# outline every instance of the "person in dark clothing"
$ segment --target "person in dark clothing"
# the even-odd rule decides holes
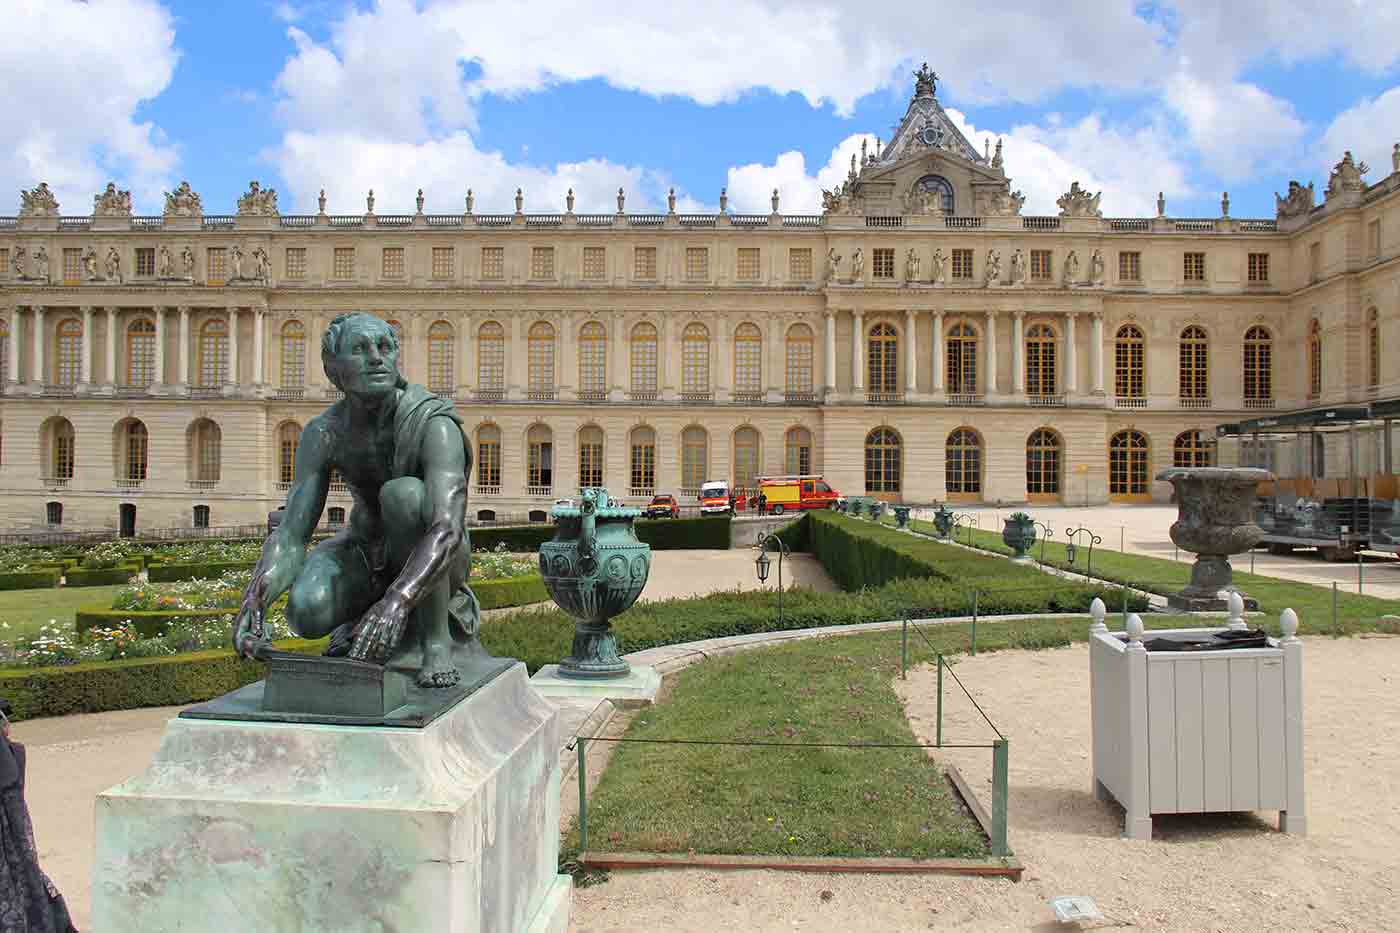
[[[25,747],[10,740],[9,702],[0,698],[0,933],[77,933],[62,896],[40,868],[29,812],[24,799]]]
[[[763,492],[760,492],[757,498],[757,507],[758,513],[761,517],[766,514],[767,501],[766,496]]]

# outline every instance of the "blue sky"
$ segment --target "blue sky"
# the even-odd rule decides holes
[[[627,189],[629,210],[657,210],[674,186],[684,207],[713,210],[725,185],[735,210],[767,211],[767,193],[778,186],[788,212],[819,210],[819,190],[837,182],[864,134],[887,139],[909,101],[911,68],[926,59],[941,74],[939,99],[975,140],[1004,138],[1007,172],[1028,197],[1026,213],[1048,213],[1072,180],[1104,192],[1103,209],[1110,217],[1148,214],[1160,189],[1173,216],[1215,216],[1227,188],[1235,216],[1273,216],[1273,193],[1295,177],[1324,188],[1328,169],[1348,147],[1370,163],[1372,183],[1391,171],[1390,148],[1400,134],[1400,4],[1236,2],[1003,4],[986,17],[938,0],[881,4],[743,0],[694,8],[629,1],[495,4],[464,0],[363,0],[352,2],[89,0],[0,0],[14,14],[9,38],[0,36],[0,77],[21,107],[0,128],[0,191],[50,182],[68,214],[88,213],[92,195],[110,179],[133,191],[138,212],[159,212],[162,192],[188,178],[211,213],[230,211],[251,178],[278,189],[283,213],[314,211],[317,190],[326,187],[332,212],[359,212],[372,186],[378,212],[412,211],[415,189],[425,188],[429,211],[456,212],[472,186],[479,211],[509,210],[515,187],[525,188],[526,211],[561,211],[566,187],[577,189],[580,210],[613,210],[617,186]]]

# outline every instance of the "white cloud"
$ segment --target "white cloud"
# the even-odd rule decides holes
[[[849,169],[851,155],[858,152],[862,140],[873,146],[876,137],[868,134],[856,134],[846,138],[833,149],[827,163],[818,170],[815,176],[807,175],[805,158],[801,152],[793,150],[780,154],[771,165],[757,163],[731,167],[726,175],[731,208],[735,213],[768,213],[771,209],[771,196],[774,188],[779,189],[781,201],[780,208],[785,213],[819,213],[822,207],[821,190],[836,188],[844,180]]]
[[[1400,28],[1400,6],[1391,0],[1364,3],[1359,0],[1228,0],[1168,0],[1179,18],[1180,30],[1176,45],[1181,54],[1190,58],[1198,72],[1232,76],[1240,66],[1258,58],[1276,58],[1288,64],[1334,54],[1368,71],[1381,72],[1400,61],[1400,42],[1395,41]]]
[[[1339,114],[1322,134],[1314,152],[1314,163],[1324,171],[1329,171],[1346,150],[1352,150],[1355,160],[1369,162],[1372,171],[1366,176],[1367,183],[1373,183],[1391,173],[1393,147],[1400,139],[1400,86],[1396,86],[1370,100],[1365,100]],[[1325,173],[1316,187],[1323,189],[1326,177]]]
[[[1183,72],[1173,76],[1166,84],[1165,97],[1168,104],[1184,123],[1204,165],[1228,180],[1247,178],[1261,168],[1296,164],[1305,127],[1289,102],[1275,97],[1253,84],[1233,81],[1205,81]]]
[[[169,185],[179,155],[155,124],[136,120],[137,105],[160,94],[170,83],[178,57],[170,15],[152,0],[92,0],[86,3],[51,0],[7,0],[0,42],[0,70],[9,106],[0,126],[0,193],[16,199],[12,205],[0,202],[0,214],[18,209],[17,191],[46,180],[55,191],[65,214],[76,215],[91,213],[93,196],[111,179],[122,179],[122,186],[131,188],[139,210],[155,210],[161,203],[161,187]]]

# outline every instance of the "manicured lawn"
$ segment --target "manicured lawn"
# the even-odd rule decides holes
[[[20,636],[34,633],[44,624],[52,620],[70,627],[74,621],[77,607],[93,605],[110,606],[117,591],[124,588],[125,584],[106,586],[0,591],[0,623],[7,623],[9,628],[0,630],[0,641],[12,642]]]

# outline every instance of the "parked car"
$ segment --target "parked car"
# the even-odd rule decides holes
[[[674,496],[670,494],[660,494],[653,497],[643,511],[643,518],[679,518],[679,506]]]
[[[813,475],[795,476],[763,477],[760,481],[760,489],[766,499],[766,512],[775,515],[780,515],[789,510],[836,509],[841,496],[826,483],[821,476]]]

